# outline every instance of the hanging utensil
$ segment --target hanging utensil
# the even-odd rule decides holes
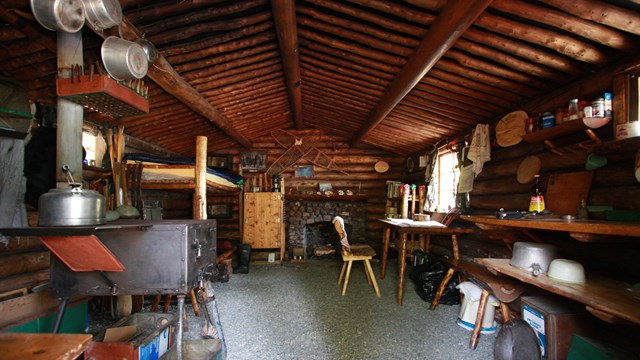
[[[90,26],[96,30],[103,30],[120,24],[122,20],[122,10],[119,1],[115,0],[82,0],[86,11],[86,18]]]
[[[101,52],[102,59],[107,72],[116,80],[138,79],[142,78],[146,75],[148,68],[147,56],[143,49],[139,44],[113,36],[110,36],[105,39],[102,45]]]
[[[60,30],[65,32],[74,33],[80,30],[84,24],[85,20],[85,8],[83,2],[80,0],[31,0],[31,6],[33,14],[40,25],[49,30],[56,31]]]

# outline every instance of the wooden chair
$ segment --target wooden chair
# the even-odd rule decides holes
[[[344,284],[342,290],[342,297],[346,294],[347,287],[349,282],[352,265],[354,261],[363,261],[365,266],[365,271],[368,283],[373,286],[377,297],[381,298],[381,293],[374,274],[372,268],[370,261],[375,254],[375,250],[371,246],[364,244],[349,244],[343,218],[337,215],[332,221],[338,233],[342,247],[341,251],[343,262],[343,266],[338,280],[338,284],[341,284],[344,278]]]

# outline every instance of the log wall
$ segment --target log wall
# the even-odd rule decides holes
[[[296,193],[315,192],[319,190],[319,183],[331,183],[334,192],[341,190],[350,190],[367,198],[367,240],[376,245],[380,244],[382,229],[377,220],[382,217],[385,211],[385,184],[387,180],[402,180],[405,158],[364,145],[352,149],[346,138],[326,134],[318,130],[310,130],[288,131],[308,144],[312,143],[319,150],[333,160],[338,168],[346,173],[314,166],[314,175],[310,177],[296,177],[294,167],[284,170],[282,174],[286,193]],[[240,215],[241,208],[240,200],[241,194],[215,190],[207,195],[207,204],[218,203],[232,205],[232,217],[218,219],[218,239],[224,241],[241,242]],[[232,155],[233,170],[239,173],[243,172],[240,166],[241,152],[265,152],[267,156],[267,168],[283,155],[286,149],[277,142],[270,133],[253,140],[254,147],[250,149],[242,149],[238,148],[219,150],[215,153]],[[187,192],[145,191],[142,197],[162,200],[164,214],[164,218],[190,218],[191,194]],[[254,172],[243,171],[249,185],[259,184],[257,178],[264,175],[264,171]],[[382,160],[389,164],[389,170],[382,174],[375,171],[374,167],[375,163]],[[308,160],[299,159],[294,166],[314,165]],[[270,188],[270,175],[262,186],[265,191]]]

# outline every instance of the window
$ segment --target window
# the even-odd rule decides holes
[[[85,159],[83,159],[86,164],[91,164],[92,162],[95,166],[95,162],[96,156],[95,158],[96,144],[96,136],[87,132],[83,132],[82,137],[82,146],[86,152]]]
[[[434,183],[434,192],[436,208],[436,211],[441,212],[446,212],[455,207],[456,201],[456,190],[460,172],[457,166],[458,162],[456,153],[449,150],[443,150],[438,152],[433,175]]]
[[[105,154],[106,148],[106,142],[101,132],[97,131],[94,134],[83,130],[82,137],[82,146],[86,153],[83,162],[88,165],[100,167],[102,166],[102,161]]]

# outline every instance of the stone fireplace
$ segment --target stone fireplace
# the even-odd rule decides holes
[[[366,242],[366,198],[359,201],[347,201],[326,197],[307,199],[302,196],[297,196],[293,199],[288,195],[285,199],[285,219],[286,235],[289,249],[298,248],[304,248],[304,259],[318,258],[314,254],[314,247],[319,246],[333,245],[334,249],[339,253],[339,240],[333,224],[331,222],[335,216],[343,217],[350,242]]]

